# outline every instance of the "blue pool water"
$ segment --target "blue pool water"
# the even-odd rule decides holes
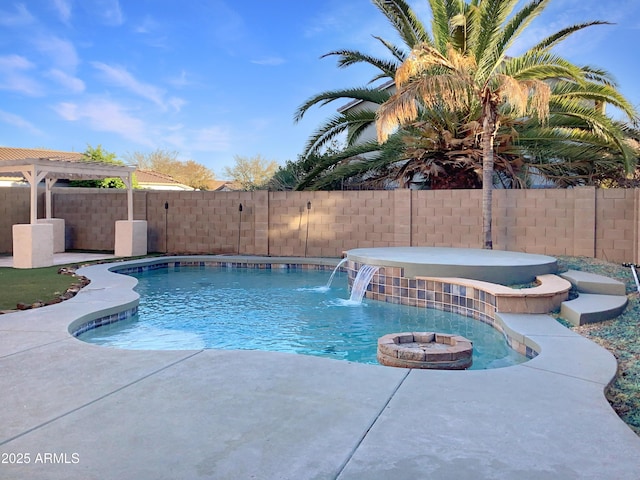
[[[524,362],[527,358],[508,347],[502,334],[482,322],[453,313],[366,300],[360,304],[350,303],[346,275],[338,272],[328,290],[325,286],[331,272],[325,271],[275,269],[271,270],[218,268],[171,267],[133,275],[140,281],[136,289],[141,296],[138,314],[130,319],[87,331],[78,337],[85,341],[107,346],[129,349],[173,350],[178,349],[253,349],[313,355],[371,364],[376,364],[377,339],[384,334],[411,331],[432,331],[463,335],[474,342],[473,369],[497,368]]]

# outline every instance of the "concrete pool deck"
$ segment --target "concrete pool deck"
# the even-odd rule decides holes
[[[68,333],[69,323],[98,309],[109,314],[137,302],[133,278],[113,274],[103,265],[82,270],[93,282],[72,299],[54,306],[0,315],[0,478],[25,479],[198,479],[452,479],[637,479],[640,471],[640,439],[613,411],[602,393],[617,371],[616,361],[608,351],[565,328],[547,315],[502,314],[509,327],[533,339],[541,348],[539,356],[521,365],[493,370],[459,371],[408,370],[297,355],[254,351],[132,351],[111,349],[83,343]]]

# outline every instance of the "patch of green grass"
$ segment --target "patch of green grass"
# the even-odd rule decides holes
[[[70,275],[57,274],[60,266],[55,266],[43,268],[31,269],[0,268],[0,310],[14,310],[19,302],[30,305],[36,302],[47,302],[53,300],[61,295],[72,285],[78,282],[78,278]]]

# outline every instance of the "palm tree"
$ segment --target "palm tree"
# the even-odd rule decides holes
[[[517,57],[507,57],[507,51],[531,21],[543,11],[550,0],[532,0],[519,11],[513,12],[519,0],[473,0],[466,2],[455,0],[430,0],[433,16],[433,39],[428,38],[415,47],[396,72],[395,81],[397,91],[377,112],[378,141],[383,144],[397,128],[413,124],[428,112],[441,109],[458,112],[467,122],[477,121],[482,153],[483,223],[484,248],[492,248],[491,210],[496,138],[502,118],[527,120],[545,128],[549,119],[553,83],[557,90],[566,89],[570,100],[563,105],[559,96],[555,107],[569,115],[573,115],[572,109],[588,110],[595,113],[598,109],[586,105],[584,99],[615,104],[632,119],[636,118],[635,109],[610,85],[606,73],[586,67],[581,68],[552,53],[551,48],[574,32],[604,22],[592,22],[568,27],[542,41]],[[601,137],[621,144],[613,124],[606,125],[603,115],[599,126],[610,127]]]

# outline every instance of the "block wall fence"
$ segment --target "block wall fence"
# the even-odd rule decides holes
[[[134,191],[134,219],[148,221],[148,252],[268,255],[273,256],[307,256],[338,257],[346,250],[360,247],[421,246],[482,247],[481,190],[420,191],[395,190],[391,191],[305,192],[210,192]],[[514,190],[494,190],[493,206],[494,248],[551,255],[587,256],[615,262],[640,262],[640,189],[600,189],[582,187],[571,189]],[[56,188],[53,192],[53,217],[66,219],[66,249],[114,250],[115,221],[126,219],[126,192],[117,190]],[[10,253],[12,249],[11,225],[29,222],[29,191],[26,187],[0,188],[0,253]],[[42,193],[39,200],[39,216],[45,216]]]

